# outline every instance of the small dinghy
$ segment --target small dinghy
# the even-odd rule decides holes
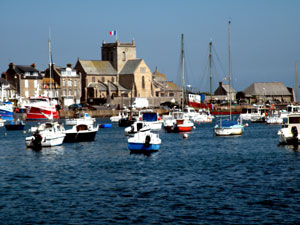
[[[161,141],[158,134],[149,132],[139,132],[135,134],[134,135],[134,136],[128,139],[128,149],[132,152],[151,152],[158,151],[160,147]]]
[[[101,124],[100,123],[99,128],[111,128],[112,126],[112,124]]]
[[[15,121],[11,121],[9,124],[5,124],[6,131],[7,130],[24,130],[25,124],[23,121],[18,119],[18,120],[14,122]]]

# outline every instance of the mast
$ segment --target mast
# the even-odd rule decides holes
[[[212,102],[212,41],[210,41],[209,44],[209,73],[210,75],[209,74],[210,80],[210,102]]]
[[[296,77],[296,95],[295,100],[297,103],[298,93],[298,86],[297,75],[297,71],[298,63],[297,60],[295,65]]]
[[[184,34],[181,34],[181,67],[182,83],[182,113],[184,109],[185,99],[185,89],[184,74]]]
[[[230,32],[230,26],[231,22],[229,19],[228,26],[228,43],[229,59],[229,72],[228,76],[229,86],[229,102],[230,116],[230,120],[232,119],[231,102],[231,53],[230,49],[231,47]]]
[[[49,85],[50,95],[48,96],[52,97],[52,85],[51,78],[52,62],[52,58],[51,47],[50,34],[49,37],[48,43],[49,53],[49,65],[50,69],[49,67],[50,86]],[[52,106],[52,100],[50,99],[49,98],[50,102],[50,108],[51,114],[50,118],[51,120],[53,119]]]

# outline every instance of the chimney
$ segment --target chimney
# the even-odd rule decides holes
[[[5,79],[6,81],[7,79],[6,72],[4,72],[1,74],[1,78]]]
[[[15,66],[13,62],[12,61],[9,65],[9,69],[14,69]]]
[[[220,83],[219,81],[219,87],[222,87],[223,86],[221,81]]]
[[[68,62],[67,67],[72,68],[72,64],[70,62],[69,64]]]
[[[33,64],[32,62],[31,67],[36,68],[36,64],[34,62]]]

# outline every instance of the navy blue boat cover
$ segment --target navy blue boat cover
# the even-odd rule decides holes
[[[143,121],[148,121],[149,122],[153,121],[157,121],[157,114],[155,113],[143,113]]]

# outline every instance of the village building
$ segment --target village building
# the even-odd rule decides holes
[[[213,96],[213,101],[217,102],[220,101],[228,101],[230,98],[233,101],[237,100],[236,99],[236,92],[231,86],[229,90],[229,84],[224,84],[221,82],[219,82],[219,86],[218,87],[215,91]],[[210,100],[210,95],[209,98]]]
[[[0,97],[1,101],[5,101],[12,100],[16,98],[16,88],[5,79],[4,79],[6,75],[4,72],[2,75],[2,78],[0,78]]]
[[[295,101],[295,98],[294,93],[292,88],[289,88],[285,86],[282,82],[262,82],[260,83],[254,83],[252,84],[247,88],[243,91],[238,93],[237,96],[239,102],[245,102],[250,104],[257,103],[290,103]]]
[[[31,96],[38,96],[41,94],[41,90],[42,80],[43,78],[40,71],[36,69],[36,65],[35,64],[29,65],[15,65],[14,63],[10,63],[8,69],[5,74],[5,79],[11,84],[16,87],[16,99],[21,98],[27,98]]]
[[[159,99],[160,103],[169,102],[176,102],[179,104],[181,101],[182,96],[182,92],[181,88],[177,86],[174,82],[170,81],[168,81],[166,75],[158,71],[158,68],[156,68],[153,74],[153,82],[154,92],[154,96]]]
[[[43,95],[58,99],[60,103],[64,106],[68,106],[75,103],[80,103],[81,93],[81,82],[80,73],[79,75],[73,67],[72,69],[72,64],[67,64],[66,67],[62,67],[56,66],[53,63],[52,66],[51,74],[50,76],[49,68],[45,70],[45,75],[43,79]]]

